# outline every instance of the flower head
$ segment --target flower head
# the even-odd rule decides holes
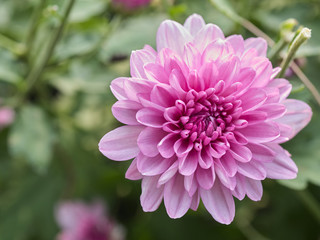
[[[59,205],[56,214],[56,218],[59,225],[63,230],[58,236],[56,240],[122,240],[123,238],[122,233],[119,227],[114,224],[111,220],[106,217],[105,212],[104,206],[101,202],[97,202],[91,205],[86,205],[81,202],[64,202]]]
[[[14,110],[8,107],[0,107],[0,130],[5,127],[6,127],[11,124],[14,120],[15,116]]]
[[[113,5],[116,6],[122,7],[128,10],[133,10],[137,9],[141,7],[144,7],[150,4],[151,0],[112,0]]]
[[[144,211],[155,211],[163,200],[168,214],[171,218],[180,218],[190,209],[196,210],[201,199],[205,207],[217,221],[228,225],[233,220],[235,212],[233,196],[241,200],[246,196],[257,202],[262,196],[262,180],[266,178],[281,179],[291,179],[296,177],[297,169],[288,152],[278,145],[293,138],[310,120],[312,113],[310,107],[303,102],[287,98],[292,88],[287,80],[275,78],[280,69],[274,68],[266,56],[267,42],[260,38],[251,38],[244,40],[239,34],[225,37],[220,28],[212,24],[206,24],[200,15],[192,15],[186,21],[183,26],[176,22],[167,20],[160,25],[157,35],[157,52],[148,45],[141,50],[134,51],[131,56],[131,78],[116,78],[111,84],[111,90],[118,100],[112,107],[113,114],[118,120],[126,125],[107,133],[101,140],[99,146],[101,152],[110,159],[121,161],[134,158],[126,174],[126,178],[134,180],[142,179],[141,203]]]

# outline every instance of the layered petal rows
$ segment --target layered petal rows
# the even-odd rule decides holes
[[[144,211],[155,211],[163,200],[168,214],[172,218],[180,218],[190,209],[196,210],[201,200],[214,219],[225,224],[231,223],[235,214],[234,197],[242,200],[246,195],[255,202],[262,198],[262,180],[266,178],[283,179],[291,179],[296,177],[297,169],[288,152],[278,145],[289,140],[309,123],[312,113],[310,107],[304,102],[287,98],[291,90],[291,86],[287,80],[275,78],[280,68],[274,68],[266,56],[267,44],[262,38],[251,38],[244,40],[239,34],[225,37],[220,28],[212,24],[206,24],[200,15],[193,15],[188,18],[183,26],[176,22],[167,20],[160,25],[157,35],[157,51],[146,45],[143,50],[134,51],[131,56],[131,78],[116,78],[111,84],[111,90],[118,100],[112,108],[113,114],[118,120],[126,125],[118,128],[106,134],[99,143],[99,149],[108,158],[120,161],[134,158],[126,174],[126,178],[134,180],[142,179],[141,205]]]

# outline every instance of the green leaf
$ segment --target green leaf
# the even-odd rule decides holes
[[[38,173],[44,173],[46,170],[50,162],[52,152],[52,148],[54,140],[54,132],[51,125],[49,120],[43,110],[35,106],[29,105],[25,105],[18,114],[17,118],[11,130],[9,138],[9,150],[12,156],[16,158],[24,160],[30,164]]]
[[[70,23],[76,23],[85,21],[96,15],[103,13],[106,9],[108,1],[104,0],[77,0],[70,15],[69,20]]]
[[[155,14],[140,16],[125,22],[111,35],[109,40],[102,46],[102,50],[100,56],[103,61],[108,60],[115,54],[124,55],[129,55],[133,50],[142,49],[145,44],[155,46],[156,33],[158,28],[160,24],[167,16],[163,14]]]

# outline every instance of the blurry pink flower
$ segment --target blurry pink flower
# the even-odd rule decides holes
[[[58,235],[57,240],[123,240],[123,234],[120,228],[114,224],[111,220],[106,217],[104,207],[102,203],[98,202],[91,205],[86,205],[81,202],[64,202],[58,206],[56,214],[56,219],[59,225],[63,231]]]
[[[13,110],[14,109],[12,109],[8,107],[0,107],[0,129],[1,129],[11,124],[14,120],[15,114]]]
[[[128,10],[134,10],[141,7],[144,7],[150,4],[151,0],[112,0],[112,2],[114,6],[118,6],[123,7]]]
[[[99,149],[108,158],[119,161],[134,158],[126,174],[126,178],[134,180],[142,179],[141,205],[144,211],[155,211],[163,200],[168,214],[172,218],[180,218],[190,209],[197,210],[200,199],[216,221],[226,224],[232,223],[235,213],[234,197],[242,200],[246,195],[255,202],[261,199],[263,191],[261,181],[266,178],[279,179],[291,179],[296,177],[297,169],[288,152],[279,145],[293,138],[310,120],[312,113],[310,107],[304,102],[287,98],[291,90],[291,86],[287,80],[275,78],[280,69],[272,67],[271,63],[266,56],[267,42],[260,38],[250,38],[245,40],[239,35],[233,35],[226,38],[220,28],[212,24],[206,24],[200,15],[191,15],[183,25],[166,19],[160,26],[157,35],[157,51],[148,46],[141,50],[134,51],[131,56],[131,78],[116,78],[111,84],[111,90],[118,100],[112,107],[113,115],[125,125],[106,134],[99,143]]]

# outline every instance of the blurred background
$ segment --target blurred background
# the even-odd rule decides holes
[[[170,18],[182,23],[192,13],[201,14],[205,20],[221,27],[226,36],[232,34],[242,34],[245,38],[254,36],[246,27],[245,18],[261,29],[276,42],[286,41],[284,21],[292,17],[298,22],[296,27],[305,26],[312,29],[312,38],[298,51],[295,61],[319,91],[320,87],[320,0],[232,0],[228,1],[190,0],[164,0],[146,1],[139,7],[107,0],[0,0],[0,240],[53,240],[61,230],[55,218],[55,213],[58,203],[65,200],[79,200],[89,204],[95,199],[100,199],[108,210],[108,217],[119,224],[126,239],[148,240],[181,239],[248,239],[252,240],[281,239],[320,239],[320,106],[308,89],[290,69],[285,73],[293,86],[291,97],[304,100],[313,108],[314,115],[310,124],[297,136],[283,146],[291,153],[299,169],[298,179],[288,181],[265,180],[263,200],[257,203],[247,199],[236,201],[236,218],[229,227],[215,222],[201,204],[197,212],[189,211],[183,218],[174,220],[168,217],[163,205],[154,213],[143,213],[139,200],[141,190],[140,181],[130,181],[123,178],[129,162],[114,162],[103,157],[98,150],[98,142],[106,132],[120,125],[113,117],[110,109],[115,100],[109,89],[110,82],[116,77],[129,76],[129,58],[132,50],[141,49],[146,44],[155,47],[156,31],[161,21]],[[272,56],[274,66],[281,64],[281,57],[287,49],[284,43],[283,50]]]

